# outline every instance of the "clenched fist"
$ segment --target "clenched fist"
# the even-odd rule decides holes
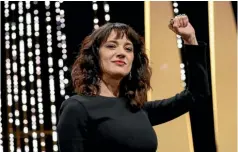
[[[193,27],[190,23],[187,15],[183,14],[184,15],[178,15],[176,16],[172,19],[170,21],[169,25],[168,25],[171,30],[175,33],[181,36],[185,44],[196,45],[198,45],[198,43],[196,39],[195,31]]]

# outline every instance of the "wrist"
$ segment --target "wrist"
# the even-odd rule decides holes
[[[184,44],[191,45],[198,45],[198,44],[195,34],[192,34],[192,35],[186,38],[183,38]]]

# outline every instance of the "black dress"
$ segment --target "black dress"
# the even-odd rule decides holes
[[[205,56],[206,52],[206,44],[200,42],[198,46],[190,45],[185,45],[184,49],[187,60],[186,67],[188,70],[188,81],[187,88],[183,91],[170,98],[167,99],[151,101],[144,104],[143,108],[136,110],[132,110],[129,105],[127,99],[122,97],[118,98],[111,97],[95,96],[95,97],[75,95],[64,101],[61,106],[59,113],[59,121],[57,126],[58,140],[59,148],[61,152],[95,152],[93,151],[102,152],[155,152],[157,147],[157,138],[152,126],[154,126],[169,121],[180,116],[188,111],[196,100],[202,100],[209,95],[208,79],[207,75],[206,60]]]

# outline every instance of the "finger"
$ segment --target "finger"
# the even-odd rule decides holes
[[[184,17],[185,27],[188,25],[189,21],[188,17],[186,16]]]
[[[187,15],[185,14],[180,14],[175,17],[178,19],[180,27],[186,27],[187,26],[186,22],[188,21],[186,21]]]
[[[186,23],[185,18],[184,16],[181,16],[180,21],[182,25],[182,27],[186,27]]]
[[[182,15],[178,15],[178,20],[180,24],[180,27],[184,27],[183,18],[183,16]]]
[[[181,19],[183,23],[183,27],[186,27],[188,24],[188,19],[187,15],[183,14],[181,17]]]
[[[169,21],[171,22],[168,24],[169,29],[173,31],[174,32],[175,32],[173,26],[173,21]]]
[[[171,29],[172,31],[173,27],[172,29],[172,24],[170,24],[172,23],[168,24],[169,29]]]
[[[180,25],[179,17],[177,15],[174,19],[173,26],[171,27],[176,28],[178,28],[182,25]]]
[[[174,24],[173,17],[169,22],[168,26],[171,30],[172,28],[173,22]]]
[[[181,15],[179,14],[180,15],[176,15],[174,19],[174,21],[176,24],[177,25],[178,25],[178,29],[181,25],[182,26],[181,22],[180,21]],[[177,26],[176,26],[176,27],[177,27]]]

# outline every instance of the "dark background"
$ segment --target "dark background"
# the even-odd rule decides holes
[[[67,38],[67,54],[68,58],[65,63],[70,68],[76,58],[82,40],[92,32],[94,13],[92,9],[92,2],[85,1],[83,2],[66,2],[62,3],[61,8],[65,10],[65,22],[66,26],[63,30]],[[212,152],[216,152],[216,147],[214,133],[212,97],[209,97],[206,101],[202,101],[196,104],[190,113],[194,145],[195,152],[203,152],[207,151]],[[111,18],[110,22],[122,22],[130,25],[140,34],[144,37],[144,2],[113,2],[108,2],[110,9],[109,13]],[[203,41],[207,43],[208,47],[207,59],[208,65],[210,65],[209,54],[209,40],[208,17],[208,2],[185,2],[179,1],[178,4],[179,13],[183,14],[183,13],[187,14],[196,31],[197,38],[199,41]],[[46,42],[45,36],[46,34],[45,28],[46,24],[44,19],[45,15],[45,8],[43,2],[39,2],[38,5],[40,21],[40,32],[42,36],[40,39],[41,47],[41,61],[43,89],[44,114],[45,122],[44,126],[46,131],[51,131],[51,121],[50,114],[51,116],[50,108],[48,81],[48,76]],[[2,22],[1,29],[2,37],[1,42],[2,56],[1,62],[2,68],[2,89],[2,116],[4,151],[8,151],[8,120],[6,108],[7,106],[6,90],[5,59],[5,48],[4,33],[5,35],[4,26],[4,2],[1,2],[1,14]],[[58,110],[64,98],[59,95],[59,80],[56,78],[60,77],[56,71],[55,74],[56,104],[57,110]],[[104,17],[103,2],[97,2],[99,7],[97,12],[97,16],[99,20],[99,25],[103,25],[105,22]],[[58,48],[56,46],[56,34],[53,34],[53,50],[54,62],[57,63],[57,60],[60,56]],[[52,138],[51,134],[46,134],[46,148],[48,152],[52,151]],[[231,2],[233,7],[235,19],[237,24],[237,2]],[[74,93],[71,85],[69,85],[66,90],[68,95],[73,95]],[[52,22],[52,33],[56,33],[56,23]],[[66,77],[70,80],[70,70],[66,73]],[[58,70],[57,64],[54,64],[54,71]],[[53,6],[51,11],[54,16],[54,7]],[[50,4],[54,6],[54,1]],[[16,3],[18,2],[8,2],[10,3]],[[207,68],[210,71],[210,67]],[[18,88],[21,88],[20,84]],[[209,76],[210,79],[210,72]]]

